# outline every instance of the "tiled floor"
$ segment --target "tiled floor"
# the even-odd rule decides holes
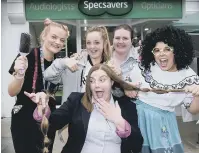
[[[179,118],[178,120],[179,128],[184,145],[185,149],[185,153],[199,153],[199,144],[195,143],[198,141],[199,133],[199,125],[196,125],[195,122],[183,123],[182,122]],[[5,118],[1,120],[2,131],[1,132],[1,142],[2,140],[1,149],[1,153],[14,153],[14,151],[11,137],[10,130],[10,118]],[[57,135],[55,141],[54,146],[53,153],[60,153],[64,144],[59,139]],[[66,136],[65,138],[64,136],[64,140],[66,143],[67,138],[67,131],[66,129],[62,134],[62,135]]]

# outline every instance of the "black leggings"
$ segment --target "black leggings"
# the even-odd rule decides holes
[[[40,129],[40,123],[36,122],[33,117],[33,112],[29,110],[30,111],[25,110],[22,106],[22,108],[19,112],[14,114],[12,110],[11,130],[12,137],[15,151],[17,153],[42,153],[43,145],[43,141],[44,137]],[[51,142],[49,148],[49,153],[52,153],[52,151],[55,135],[55,131],[51,131],[51,129],[49,129],[48,136]]]

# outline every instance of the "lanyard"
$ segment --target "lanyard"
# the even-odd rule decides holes
[[[35,65],[34,70],[33,81],[32,88],[34,94],[36,90],[36,83],[38,76],[38,52],[36,48],[34,49],[35,57]],[[44,57],[43,52],[40,48],[40,58],[41,64],[42,76],[44,71],[45,70],[44,65]],[[43,84],[44,90],[48,89],[50,84],[51,83],[47,82],[47,88],[45,88],[45,81],[44,77],[42,77],[43,81]]]
[[[51,83],[47,81],[47,87],[46,84],[45,86],[46,82],[44,78],[44,73],[45,69],[44,64],[44,58],[43,51],[44,50],[40,49],[40,56],[41,66],[42,74],[43,78],[42,76],[43,81],[43,85],[44,89],[45,90],[49,89],[50,84]]]

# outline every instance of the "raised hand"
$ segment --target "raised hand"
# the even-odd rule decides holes
[[[33,93],[24,92],[24,94],[28,97],[35,103],[38,105],[41,105],[43,107],[41,108],[46,108],[48,105],[49,100],[49,96],[43,92]]]
[[[24,56],[19,56],[15,61],[14,69],[16,73],[17,72],[19,74],[21,74],[20,71],[23,70],[25,74],[26,69],[27,71],[28,65],[28,61],[26,57]]]
[[[65,58],[64,61],[69,70],[72,70],[70,71],[74,72],[78,70],[78,60],[76,60],[76,59],[72,57],[73,58]]]
[[[114,123],[114,124],[118,124],[118,121],[119,123],[122,119],[123,121],[123,118],[121,114],[121,110],[119,105],[117,101],[116,100],[115,104],[111,104],[107,102],[103,99],[97,99],[96,105],[97,104],[99,108],[100,109],[98,109],[101,114],[108,120]]]
[[[71,55],[70,58],[73,58],[77,60],[81,59],[81,54],[79,53],[75,53]]]

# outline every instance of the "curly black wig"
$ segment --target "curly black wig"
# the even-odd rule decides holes
[[[159,28],[154,31],[146,36],[142,44],[141,59],[141,64],[145,69],[146,70],[150,70],[150,66],[155,64],[155,60],[154,56],[152,52],[153,48],[155,47],[157,42],[163,42],[169,46],[170,46],[174,48],[174,55],[175,63],[177,67],[178,70],[181,70],[187,68],[192,63],[194,56],[193,44],[192,41],[191,36],[188,35],[184,30],[170,26],[164,26],[166,27]]]

